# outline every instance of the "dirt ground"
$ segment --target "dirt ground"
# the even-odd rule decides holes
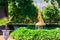
[[[4,40],[4,39],[2,35],[0,35],[0,40]],[[13,39],[9,37],[8,40],[16,40],[14,39]]]

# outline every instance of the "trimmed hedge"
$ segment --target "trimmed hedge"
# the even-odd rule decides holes
[[[44,29],[37,30],[36,28],[36,30],[28,29],[25,27],[21,27],[19,28],[13,32],[12,32],[10,36],[13,38],[15,38],[17,40],[60,40],[60,29],[59,28],[50,30]]]

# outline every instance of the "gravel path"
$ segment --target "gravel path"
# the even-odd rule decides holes
[[[2,35],[0,35],[0,40],[4,40],[4,39]],[[13,39],[9,37],[8,40],[16,40],[14,39]]]

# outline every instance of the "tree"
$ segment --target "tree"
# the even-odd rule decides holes
[[[43,0],[46,1],[48,3],[49,0]]]
[[[57,0],[59,6],[60,8],[60,0]]]
[[[47,5],[43,10],[42,14],[45,21],[46,22],[50,23],[54,23],[58,21],[60,14],[59,16],[59,12],[58,8],[53,5]],[[48,20],[48,21],[47,22],[47,20]]]
[[[43,0],[47,2],[45,3],[48,3],[50,1],[52,5],[54,5],[58,7],[60,5],[60,1],[58,0]]]
[[[19,23],[24,23],[35,22],[37,19],[37,12],[38,14],[37,9],[32,3],[34,2],[31,0],[16,0],[9,3],[9,15],[14,15],[12,21]]]

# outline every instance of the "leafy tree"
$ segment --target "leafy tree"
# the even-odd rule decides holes
[[[6,0],[0,0],[0,9],[5,9],[8,4],[7,2],[9,1]]]
[[[51,0],[51,5],[52,4],[60,7],[60,0]],[[43,0],[46,1],[48,3],[50,0]],[[59,5],[56,5],[57,4]]]
[[[31,0],[15,0],[10,2],[9,3],[9,15],[12,15],[10,16],[14,15],[12,21],[19,23],[24,23],[35,22],[37,19],[37,9],[32,3],[34,2]]]
[[[49,0],[43,0],[46,1],[48,3]]]
[[[58,21],[60,17],[59,18],[60,14],[59,16],[59,10],[57,9],[58,8],[53,5],[48,5],[43,9],[43,13],[42,11],[43,15],[42,13],[44,20],[46,21],[44,22],[54,23]],[[47,20],[48,20],[48,21],[47,22]]]
[[[59,6],[60,8],[60,0],[57,0]]]

